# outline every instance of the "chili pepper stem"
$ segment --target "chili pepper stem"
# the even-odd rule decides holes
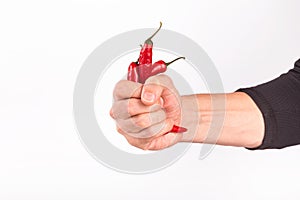
[[[175,59],[167,63],[166,62],[166,66],[167,66],[180,59],[185,59],[185,57],[179,57]]]
[[[152,41],[151,41],[154,36],[158,33],[162,26],[162,22],[160,22],[160,25],[158,29],[147,39],[146,39],[145,43],[147,44],[151,44],[152,46]]]

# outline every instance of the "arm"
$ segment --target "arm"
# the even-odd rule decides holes
[[[180,142],[195,142],[199,143],[206,142],[211,143],[215,142],[221,145],[228,145],[252,148],[260,145],[262,141],[264,131],[263,118],[258,108],[247,94],[240,92],[229,94],[204,94],[184,96],[180,97],[169,76],[159,75],[148,79],[144,85],[127,81],[120,81],[116,86],[114,93],[115,102],[112,107],[110,114],[116,121],[117,129],[127,140],[132,145],[145,150],[156,150],[165,148]],[[189,132],[183,133],[165,133],[172,129],[173,124],[182,126],[187,128]],[[211,127],[215,127],[218,122],[222,130],[216,130],[214,134],[218,133],[216,138],[205,140]],[[217,118],[217,123],[213,119]]]
[[[223,94],[202,94],[196,95],[197,106],[191,106],[194,96],[182,96],[182,111],[188,113],[187,115],[191,115],[190,113],[197,112],[201,115],[197,125],[196,134],[190,133],[184,134],[182,141],[202,143],[204,142],[209,143],[216,143],[220,145],[227,145],[251,148],[258,147],[262,142],[264,134],[264,121],[261,112],[251,98],[246,94],[242,92],[235,92],[237,93]],[[183,126],[192,127],[193,119],[189,117],[183,117]],[[215,125],[218,126],[220,131],[216,134],[212,133]],[[218,104],[214,106],[212,102],[223,102]],[[209,136],[211,133],[216,137],[210,138]]]
[[[266,83],[253,87],[240,89],[238,90],[247,93],[253,100],[261,111],[263,115],[265,127],[265,132],[263,141],[261,145],[254,149],[278,149],[300,144],[300,58],[295,64],[294,68],[275,79]]]
[[[282,148],[294,145],[300,144],[300,59],[295,64],[294,69],[269,82],[254,87],[241,89],[234,93],[228,94],[200,94],[180,97],[171,80],[168,76],[161,75],[149,78],[144,85],[124,81],[118,84],[115,89],[115,102],[111,110],[111,116],[117,121],[117,130],[127,139],[129,143],[139,148],[156,150],[165,148],[179,142],[197,142],[214,143],[222,145],[226,145],[246,147],[250,149],[259,149]],[[183,126],[189,129],[187,133],[169,133],[165,134],[174,124]],[[211,119],[218,119],[216,123]],[[147,100],[146,96],[153,97]],[[213,102],[219,102],[214,105]]]

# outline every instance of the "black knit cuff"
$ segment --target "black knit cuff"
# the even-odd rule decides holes
[[[264,121],[265,130],[264,133],[264,137],[261,145],[257,147],[253,148],[246,148],[250,150],[267,149],[271,147],[272,147],[273,142],[277,134],[277,126],[276,119],[270,104],[269,103],[262,94],[261,94],[253,88],[241,88],[243,89],[238,89],[237,92],[243,92],[250,96],[255,103],[258,107],[262,114]]]

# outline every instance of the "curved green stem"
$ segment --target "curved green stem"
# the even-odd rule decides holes
[[[185,59],[185,57],[179,57],[175,59],[167,63],[166,62],[166,66],[167,66],[180,59]]]
[[[158,29],[144,42],[146,43],[150,43],[152,38],[158,33],[162,26],[162,22],[160,22],[160,25]]]

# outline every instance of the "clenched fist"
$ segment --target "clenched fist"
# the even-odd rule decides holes
[[[159,150],[170,146],[178,142],[182,139],[182,133],[169,133],[173,126],[174,125],[180,125],[181,119],[181,98],[172,81],[167,75],[159,75],[151,77],[143,84],[133,82],[125,80],[122,80],[116,84],[113,95],[114,99],[114,102],[110,112],[111,117],[116,120],[117,131],[124,136],[131,145],[146,150]]]

